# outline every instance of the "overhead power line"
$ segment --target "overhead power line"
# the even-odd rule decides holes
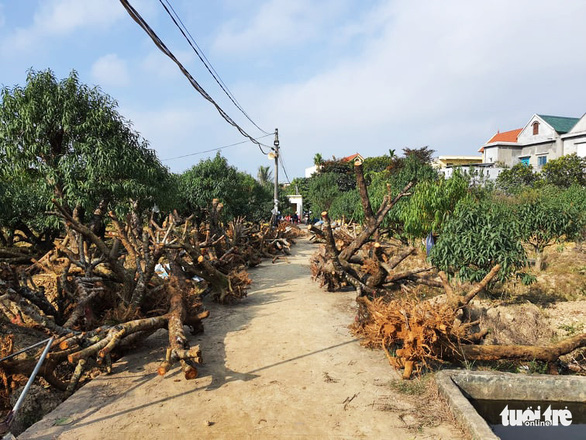
[[[291,182],[290,180],[286,169],[284,163],[282,156],[282,150],[281,150],[279,155],[279,159],[281,164],[281,166],[283,170],[288,183],[291,184]]]
[[[218,147],[202,151],[187,154],[179,156],[163,159],[160,161],[167,161],[179,159],[192,156],[198,155],[220,150],[231,147],[244,144],[250,141],[248,140],[238,142]],[[255,138],[258,139],[265,138],[265,137],[274,135],[270,132],[269,134]],[[269,146],[261,143],[264,147],[270,148]]]
[[[263,154],[267,155],[268,153],[263,150],[261,143],[251,136],[230,117],[213,99],[200,85],[184,66],[178,60],[141,16],[130,4],[127,0],[120,0],[121,3],[130,15],[137,23],[149,36],[158,48],[173,61],[174,61],[184,75],[195,89],[208,101],[213,105],[224,119],[227,122],[234,127],[245,137],[258,146],[260,150]]]
[[[193,37],[173,7],[168,0],[159,0],[159,1],[176,26],[213,78],[230,100],[243,115],[258,129],[265,134],[271,134],[264,130],[256,124],[242,107],[241,105],[213,67]]]

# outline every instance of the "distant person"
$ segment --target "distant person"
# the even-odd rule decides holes
[[[295,224],[299,223],[299,218],[297,213],[295,212],[291,218],[292,222]]]

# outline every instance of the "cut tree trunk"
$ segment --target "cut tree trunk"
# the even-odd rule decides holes
[[[557,360],[561,356],[567,354],[581,347],[586,347],[586,332],[548,346],[501,345],[463,345],[459,347],[462,358],[466,360],[474,360],[491,361],[503,359],[511,359],[528,361],[535,360],[550,362]]]

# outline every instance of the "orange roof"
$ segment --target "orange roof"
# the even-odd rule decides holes
[[[518,135],[520,134],[523,129],[521,128],[505,132],[495,134],[487,143],[502,142],[517,142]]]
[[[358,153],[356,153],[356,154],[342,158],[340,161],[345,162],[349,162],[357,158],[357,157],[361,158],[360,154]]]
[[[522,128],[500,133],[501,132],[497,132],[486,144],[501,142],[516,143],[519,135],[523,129]],[[484,150],[484,146],[477,150],[482,153]]]

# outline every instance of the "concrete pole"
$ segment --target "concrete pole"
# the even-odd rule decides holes
[[[278,172],[279,166],[278,168],[279,152],[279,146],[278,127],[275,130],[275,135],[273,152],[274,156],[274,208],[273,212],[275,221],[278,216],[279,209],[278,196]]]

